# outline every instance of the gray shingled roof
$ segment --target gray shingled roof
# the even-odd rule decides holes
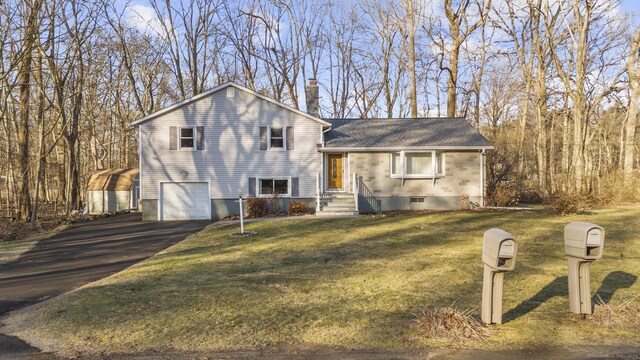
[[[332,148],[373,148],[398,147],[492,147],[491,143],[477,131],[463,118],[419,118],[417,119],[325,119],[332,123],[332,129],[325,134],[325,147]]]

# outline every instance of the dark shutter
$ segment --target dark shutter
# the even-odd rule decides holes
[[[177,150],[177,135],[178,137],[177,131],[177,127],[171,125],[170,130],[169,149],[172,150]]]
[[[286,128],[287,146],[287,150],[294,150],[294,127],[290,126]]]
[[[198,126],[197,128],[196,126],[197,146],[197,150],[203,150],[205,149],[204,140],[204,127],[202,126]]]
[[[260,127],[260,150],[267,150],[267,127]]]
[[[249,196],[256,196],[256,178],[249,178],[249,190],[248,188]]]
[[[291,197],[299,197],[299,178],[295,177],[297,178],[291,178]]]

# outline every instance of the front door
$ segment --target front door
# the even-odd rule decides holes
[[[328,190],[342,190],[343,170],[343,154],[328,154],[328,172],[327,170],[328,178]]]

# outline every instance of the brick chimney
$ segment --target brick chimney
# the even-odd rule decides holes
[[[315,78],[311,78],[306,88],[306,105],[307,113],[313,116],[319,117],[319,88],[317,82]]]

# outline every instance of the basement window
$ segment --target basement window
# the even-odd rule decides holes
[[[410,198],[410,202],[411,204],[418,203],[425,203],[426,197],[411,196]]]

